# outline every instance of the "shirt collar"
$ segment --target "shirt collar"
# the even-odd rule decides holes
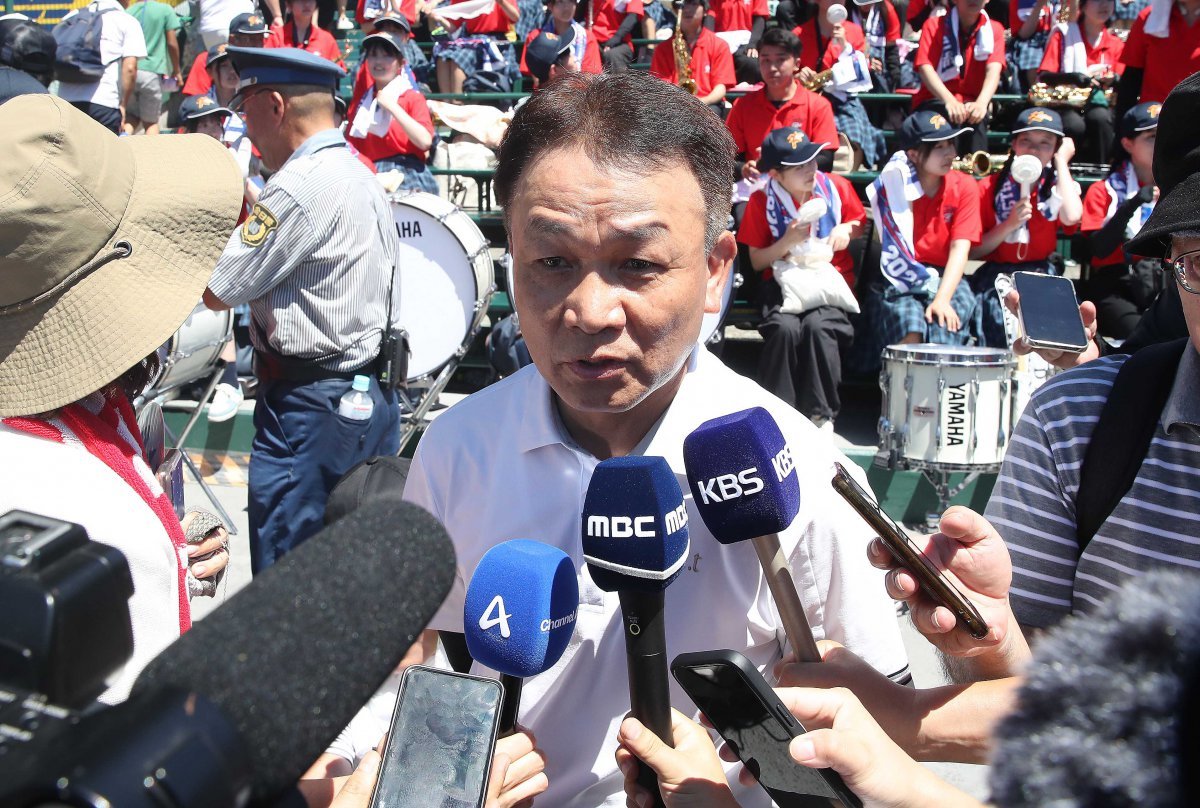
[[[1200,354],[1189,344],[1183,355],[1178,368],[1170,395],[1162,413],[1162,421],[1165,431],[1169,433],[1177,426],[1187,427],[1200,432]]]
[[[555,395],[537,368],[533,366],[520,372],[531,374],[530,393],[526,398],[530,405],[521,423],[517,441],[517,449],[522,452],[527,452],[557,443],[579,453],[588,454],[570,435],[562,421],[555,402]],[[669,423],[672,411],[689,379],[685,376],[684,381],[671,404],[640,441],[631,454],[644,455],[664,424]],[[691,376],[697,369],[701,347],[696,345],[686,361],[686,375]]]
[[[290,162],[309,154],[331,147],[345,147],[347,143],[341,131],[335,127],[317,133],[311,136],[296,149],[286,162]]]

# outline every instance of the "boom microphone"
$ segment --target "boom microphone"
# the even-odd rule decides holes
[[[481,558],[467,589],[464,608],[464,630],[467,647],[472,658],[502,674],[505,692],[500,721],[500,734],[510,736],[515,730],[523,677],[534,676],[551,668],[563,654],[573,633],[579,600],[578,582],[573,562],[562,550],[534,540],[518,539],[504,542],[493,547]]]
[[[800,495],[793,452],[768,410],[758,407],[706,421],[685,438],[683,456],[690,489],[703,521],[717,540],[726,545],[748,540],[752,541],[790,643],[799,661],[820,662],[821,658],[797,592],[789,564],[780,547],[778,534],[790,525],[799,511]]]
[[[367,503],[288,554],[153,660],[138,678],[128,702],[82,719],[5,761],[14,776],[0,795],[3,805],[69,804],[171,807],[230,806],[275,799],[289,790],[397,665],[442,602],[454,578],[454,554],[447,535],[433,517],[412,504],[380,501]]]
[[[689,554],[687,513],[681,489],[665,458],[641,456],[614,458],[601,462],[594,471],[586,494],[582,522],[582,549],[593,581],[602,590],[619,594],[625,634],[631,713],[668,745],[672,745],[671,717],[664,618],[664,589],[679,575]],[[656,777],[649,767],[642,765],[638,781],[660,800]]]

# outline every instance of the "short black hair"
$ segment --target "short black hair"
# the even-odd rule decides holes
[[[735,148],[731,135],[718,116],[696,97],[646,73],[632,72],[594,74],[572,73],[561,76],[540,90],[517,112],[499,148],[493,188],[505,212],[506,226],[511,224],[508,212],[521,176],[529,164],[544,152],[579,145],[593,161],[649,173],[678,162],[687,166],[699,184],[706,208],[705,249],[710,252],[728,223]]]
[[[403,65],[406,61],[403,51],[399,50],[383,39],[374,39],[366,43],[362,53],[364,58],[377,50],[383,50],[388,53],[396,56]]]
[[[760,53],[762,47],[769,46],[780,47],[793,56],[799,59],[803,48],[801,40],[792,32],[784,28],[778,27],[766,30],[759,42]]]

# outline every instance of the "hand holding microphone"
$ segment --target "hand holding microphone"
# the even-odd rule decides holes
[[[691,491],[704,523],[719,542],[729,544],[750,540],[753,544],[794,653],[798,661],[819,662],[821,658],[797,592],[791,570],[777,536],[791,524],[799,511],[800,495],[792,447],[788,445],[771,415],[764,408],[756,407],[703,423],[684,440],[684,462]]]
[[[662,457],[621,457],[603,461],[595,468],[586,494],[582,523],[584,557],[593,581],[602,590],[619,594],[625,640],[632,715],[667,745],[673,743],[664,619],[664,590],[681,572],[689,553],[688,515],[681,490],[667,462]],[[662,805],[655,773],[643,765],[638,782],[655,796],[655,805]]]

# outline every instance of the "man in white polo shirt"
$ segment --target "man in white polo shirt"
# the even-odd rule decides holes
[[[100,58],[104,66],[104,73],[98,81],[86,83],[59,81],[58,95],[116,133],[120,132],[124,124],[127,100],[135,89],[138,60],[147,56],[147,49],[142,29],[137,20],[125,13],[126,3],[119,0],[96,0],[86,8],[101,14]]]
[[[430,628],[462,633],[464,590],[482,555],[495,544],[513,538],[537,539],[563,549],[577,566],[581,600],[573,638],[553,669],[525,681],[519,716],[544,751],[548,789],[536,802],[557,808],[625,805],[621,775],[614,761],[618,725],[630,706],[618,597],[594,586],[581,553],[580,513],[592,472],[602,459],[626,455],[661,455],[683,480],[682,439],[707,419],[755,406],[768,408],[799,455],[800,513],[779,539],[790,560],[805,613],[817,639],[838,640],[895,680],[907,680],[907,662],[892,604],[865,551],[873,533],[830,487],[834,460],[853,466],[810,421],[751,381],[732,372],[697,342],[704,312],[717,312],[736,245],[726,228],[734,146],[721,121],[694,98],[643,73],[566,74],[540,90],[517,112],[501,147],[494,186],[503,205],[513,260],[515,306],[534,364],[456,405],[436,419],[420,442],[404,494],[442,519],[456,545],[457,583]],[[784,631],[751,544],[722,545],[709,533],[688,495],[691,558],[666,592],[667,654],[729,647],[742,652],[767,674],[784,653]],[[770,804],[762,789],[733,786],[743,807]],[[695,714],[688,697],[672,684],[672,705]]]

